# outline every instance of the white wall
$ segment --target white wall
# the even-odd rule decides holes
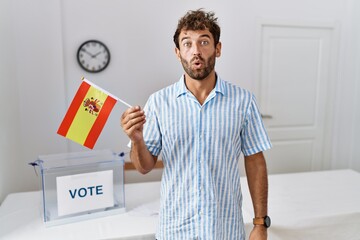
[[[0,199],[0,203],[6,193],[21,190],[20,184],[17,180],[17,170],[21,164],[20,163],[18,144],[19,140],[19,131],[18,127],[20,123],[18,109],[19,104],[17,82],[15,74],[15,58],[14,53],[15,47],[13,33],[12,14],[10,1],[0,1],[0,14],[1,18],[0,23],[0,44],[1,48],[0,61],[0,100],[1,104],[0,119]]]
[[[183,70],[175,57],[172,36],[178,20],[187,10],[202,7],[216,12],[222,29],[223,53],[217,64],[217,70],[224,79],[231,81],[256,92],[255,80],[258,68],[255,55],[256,23],[259,18],[310,21],[339,22],[341,28],[339,62],[339,72],[337,88],[334,125],[335,138],[333,152],[332,168],[351,167],[360,170],[359,149],[347,147],[356,144],[356,135],[346,138],[355,129],[359,134],[359,127],[355,123],[360,121],[359,104],[359,71],[355,66],[360,64],[359,55],[354,56],[353,48],[358,47],[358,41],[351,39],[359,34],[359,18],[360,8],[356,0],[306,0],[302,1],[272,0],[237,1],[233,0],[218,1],[214,0],[180,1],[154,0],[150,1],[140,0],[105,1],[91,0],[2,0],[0,5],[1,49],[2,55],[0,59],[1,102],[12,102],[4,105],[1,114],[0,179],[0,203],[9,192],[24,191],[38,189],[38,181],[31,167],[26,163],[36,160],[37,155],[82,150],[86,149],[70,142],[55,133],[79,84],[80,78],[84,76],[132,104],[143,105],[151,92],[177,81]],[[84,41],[93,38],[106,42],[111,51],[112,56],[110,66],[103,72],[96,74],[85,73],[77,64],[75,54],[79,45]],[[109,119],[96,145],[96,149],[108,148],[118,151],[126,150],[127,139],[119,127],[119,118],[125,107],[118,104]],[[347,139],[348,143],[344,145],[342,139]],[[349,56],[356,62],[348,60]]]
[[[360,170],[360,155],[359,148],[356,144],[360,141],[357,140],[360,129],[359,125],[360,119],[359,117],[360,113],[359,81],[360,47],[359,37],[360,31],[360,5],[358,0],[348,0],[347,9],[342,21],[342,26],[339,59],[339,75],[336,87],[337,89],[335,100],[336,98],[334,125],[333,151],[332,168],[345,168],[352,167],[355,169]]]
[[[359,142],[360,130],[360,75],[360,67],[359,69],[360,63],[360,1],[353,0],[353,9],[352,13],[354,25],[354,44],[353,49],[354,47],[355,56],[353,60],[356,67],[356,71],[354,73],[354,80],[355,84],[354,99],[355,105],[353,109],[355,113],[353,115],[354,129],[351,142],[352,148],[352,156],[350,166],[354,169],[360,170],[360,147],[358,146]]]

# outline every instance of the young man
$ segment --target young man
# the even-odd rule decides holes
[[[267,228],[270,224],[267,214],[267,200],[268,188],[266,164],[262,151],[269,149],[271,145],[264,127],[253,95],[248,91],[222,80],[215,71],[215,61],[221,54],[220,30],[213,12],[198,10],[189,12],[179,20],[174,37],[176,55],[183,67],[185,72],[178,82],[151,95],[144,109],[137,107],[130,108],[122,114],[121,123],[123,129],[131,140],[131,159],[137,170],[144,174],[152,170],[161,150],[164,167],[161,185],[161,204],[158,229],[156,235],[158,240],[169,239],[202,239],[206,240],[245,239],[244,226],[241,207],[242,199],[238,162],[242,151],[245,157],[245,165],[248,182],[254,208],[254,227],[250,235],[251,240],[267,240]]]

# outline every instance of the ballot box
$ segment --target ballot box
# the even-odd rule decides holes
[[[40,171],[42,192],[43,219],[46,226],[51,226],[115,214],[120,214],[125,212],[124,182],[124,154],[119,154],[115,153],[110,150],[95,150],[83,152],[56,154],[39,156],[37,161],[33,163]]]

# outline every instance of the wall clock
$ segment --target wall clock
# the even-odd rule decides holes
[[[103,43],[97,40],[88,40],[80,45],[77,52],[77,60],[79,64],[82,68],[88,72],[95,73],[103,71],[109,65],[110,59],[110,52],[106,45]]]

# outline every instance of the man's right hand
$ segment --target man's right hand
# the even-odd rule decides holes
[[[121,119],[121,125],[124,131],[128,136],[132,142],[138,142],[142,140],[143,140],[143,126],[145,122],[146,121],[144,112],[139,106],[135,106],[128,109],[122,114]]]
[[[122,114],[121,119],[121,125],[124,131],[128,136],[132,142],[132,146],[130,154],[130,157],[136,169],[143,174],[145,174],[152,170],[156,163],[158,157],[151,155],[145,144],[143,136],[143,126],[145,122],[145,115],[143,110],[139,106],[135,106],[128,109]]]

